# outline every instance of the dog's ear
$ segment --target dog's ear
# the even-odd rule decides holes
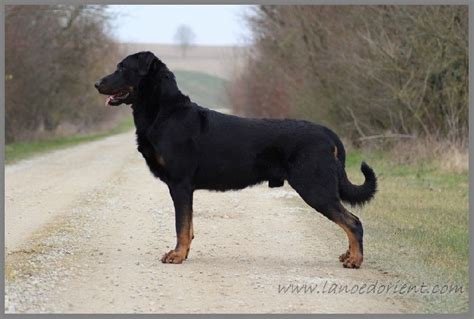
[[[138,69],[139,75],[143,76],[148,74],[157,60],[156,56],[153,53],[149,52],[142,52],[138,57]]]

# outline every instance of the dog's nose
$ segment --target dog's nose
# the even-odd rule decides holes
[[[99,81],[96,81],[94,85],[97,90],[99,88],[101,84],[101,80],[97,80]]]

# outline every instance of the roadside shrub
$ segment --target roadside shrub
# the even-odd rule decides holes
[[[249,58],[248,66],[234,82],[232,91],[240,96],[232,99],[236,111],[246,115],[285,116],[311,119],[330,126],[356,144],[373,137],[395,139],[400,138],[417,139],[421,137],[436,141],[446,141],[467,148],[468,132],[468,15],[467,6],[294,6],[279,6],[261,5],[247,19],[253,31],[253,53]]]

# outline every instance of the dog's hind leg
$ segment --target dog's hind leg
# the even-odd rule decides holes
[[[176,264],[181,263],[187,258],[189,253],[191,242],[194,236],[193,231],[193,224],[192,220],[193,214],[192,201],[193,195],[193,191],[189,183],[181,183],[169,185],[170,193],[174,203],[175,211],[175,223],[177,238],[177,243],[175,249],[169,251],[168,253],[164,254],[161,260],[164,263],[172,263]]]
[[[359,268],[363,260],[363,229],[362,224],[358,218],[344,208],[340,202],[338,194],[336,168],[335,164],[328,159],[321,158],[315,163],[309,163],[308,160],[316,157],[311,156],[304,156],[299,159],[295,159],[290,168],[288,179],[289,184],[295,189],[305,202],[332,221],[339,225],[346,232],[349,242],[349,250],[345,254],[341,255],[339,259],[345,268]]]
[[[346,253],[345,253],[338,258],[343,264],[344,267],[349,268],[359,268],[363,260],[363,228],[359,218],[345,209],[339,202],[336,209],[338,212],[338,217],[336,218],[336,222],[346,233],[348,237],[349,241],[349,248]]]

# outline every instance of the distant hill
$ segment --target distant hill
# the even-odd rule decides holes
[[[174,73],[179,87],[184,94],[189,95],[192,100],[202,106],[214,109],[230,108],[230,105],[226,90],[227,80],[224,79],[217,76],[195,71],[176,70]]]

